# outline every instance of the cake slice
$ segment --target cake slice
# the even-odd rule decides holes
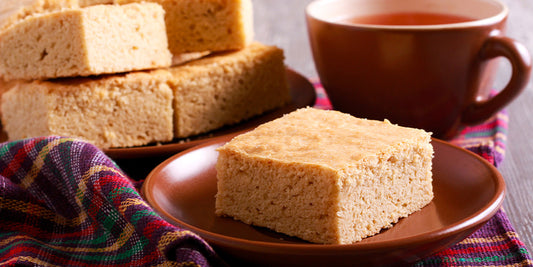
[[[165,18],[170,51],[175,55],[191,52],[218,51],[242,49],[253,41],[253,23],[252,4],[251,0],[148,0],[162,5],[166,12]],[[126,3],[146,1],[147,0],[115,0],[115,3],[123,4]]]
[[[157,79],[157,73],[136,72],[131,74],[108,76],[93,78],[74,78],[45,81],[19,82],[2,96],[1,106],[2,122],[9,139],[14,140],[38,136],[57,135],[81,138],[92,143],[101,148],[138,146],[156,142],[163,142],[173,140],[173,112],[172,107],[173,93],[163,79]]]
[[[84,8],[68,9],[31,15],[12,25],[0,33],[0,76],[7,80],[16,79],[44,79],[75,76],[84,76],[123,72],[171,66],[171,55],[169,51],[164,20],[164,11],[160,5],[153,3],[134,3],[126,5],[97,5]]]
[[[291,100],[284,62],[283,50],[274,46],[269,46],[256,42],[241,50],[216,54],[175,67],[168,69],[169,75],[169,85],[174,92],[174,136],[180,138],[187,137],[208,132],[226,125],[231,125],[273,109],[283,106]]]
[[[264,227],[312,242],[332,244],[349,244],[379,233],[382,229],[392,227],[399,219],[419,210],[429,203],[433,198],[431,173],[433,149],[430,143],[430,134],[422,130],[397,126],[387,122],[361,119],[336,111],[327,111],[310,108],[298,110],[273,121],[266,123],[247,133],[238,136],[218,149],[219,154],[216,166],[217,176],[216,215],[232,217],[245,223]]]

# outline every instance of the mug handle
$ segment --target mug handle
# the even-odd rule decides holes
[[[510,80],[504,88],[494,96],[484,101],[478,101],[467,106],[462,115],[461,122],[465,124],[475,124],[480,123],[488,119],[508,104],[515,98],[525,89],[528,82],[531,70],[531,57],[525,46],[513,39],[503,36],[492,36],[487,39],[482,48],[480,54],[481,60],[487,60],[502,56],[508,59],[512,67],[512,72]]]

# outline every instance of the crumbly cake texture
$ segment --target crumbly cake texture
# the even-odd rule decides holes
[[[0,31],[23,20],[25,18],[32,15],[51,12],[55,11],[59,11],[63,9],[74,9],[82,7],[85,7],[102,4],[112,4],[116,1],[112,0],[34,0],[28,4],[20,7],[13,12],[0,27]]]
[[[165,18],[170,51],[175,55],[188,52],[219,51],[242,49],[253,41],[253,23],[252,4],[251,0],[148,0],[162,5],[166,12]],[[125,3],[145,1],[146,0],[115,0],[115,3],[121,4]]]
[[[17,85],[19,81],[11,80],[13,81],[5,81],[1,76],[0,78],[0,100],[2,95],[13,87]],[[0,121],[1,119],[1,100],[0,102]]]
[[[5,21],[3,21],[0,27],[0,32],[15,24],[21,21],[25,18],[35,14],[51,12],[60,10],[66,8],[76,8],[80,7],[78,0],[36,0],[26,5],[24,5],[15,10],[11,15],[7,17]]]
[[[306,108],[298,110],[273,121],[263,124],[252,131],[238,136],[218,149],[219,155],[216,166],[217,176],[216,215],[232,217],[245,223],[264,227],[312,242],[332,244],[349,244],[378,233],[385,228],[389,228],[401,218],[419,210],[430,202],[433,198],[431,169],[432,165],[433,149],[430,143],[430,134],[422,130],[397,126],[387,122],[359,119],[340,112]]]
[[[168,43],[164,18],[164,10],[159,4],[151,3],[134,3],[125,5],[97,5],[84,8],[69,9],[30,15],[0,33],[0,75],[7,79],[45,79],[61,77],[84,76],[166,67],[170,66],[172,57],[168,49]]]
[[[80,138],[92,143],[101,148],[138,146],[160,141],[163,142],[172,140],[173,136],[172,107],[173,93],[165,82],[161,82],[162,79],[153,78],[156,74],[148,74],[144,72],[137,72],[129,74],[95,78],[75,78],[46,81],[21,82],[7,92],[3,94],[1,104],[3,126],[8,135],[9,140],[14,140],[32,137],[54,135],[68,136]]]
[[[175,94],[174,107],[175,137],[181,138],[208,132],[226,125],[231,125],[260,114],[287,104],[291,98],[286,73],[283,50],[274,46],[269,46],[256,42],[241,50],[216,54],[175,67],[168,69],[170,75],[169,84]]]

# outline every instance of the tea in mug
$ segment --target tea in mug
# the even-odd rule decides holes
[[[373,14],[373,15],[358,16],[340,20],[342,22],[360,24],[383,25],[395,25],[399,26],[416,25],[430,25],[449,24],[466,22],[474,20],[473,18],[449,14],[437,13],[415,12],[403,12],[401,13]]]

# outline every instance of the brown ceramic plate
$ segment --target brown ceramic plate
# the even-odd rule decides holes
[[[389,265],[393,263],[412,262],[444,249],[463,239],[481,226],[494,215],[501,205],[504,197],[505,185],[500,173],[488,162],[475,154],[446,142],[434,139],[432,143],[435,150],[433,169],[434,200],[421,210],[401,220],[391,228],[357,243],[349,245],[331,245],[313,244],[262,228],[250,226],[229,218],[222,218],[215,216],[214,211],[216,189],[216,173],[214,167],[218,155],[215,149],[229,140],[230,136],[222,138],[182,152],[168,159],[154,169],[148,176],[143,185],[142,192],[149,204],[169,222],[192,230],[200,235],[212,245],[221,257],[233,265],[306,266]]]
[[[136,158],[167,155],[172,155],[175,153],[211,140],[214,138],[251,129],[263,123],[279,117],[296,109],[315,105],[316,95],[313,85],[304,77],[291,69],[287,69],[287,75],[292,98],[292,102],[283,107],[279,108],[238,124],[222,128],[208,133],[184,139],[176,139],[171,142],[157,145],[153,145],[125,148],[118,148],[104,149],[104,152],[110,157],[114,159],[119,159]]]

